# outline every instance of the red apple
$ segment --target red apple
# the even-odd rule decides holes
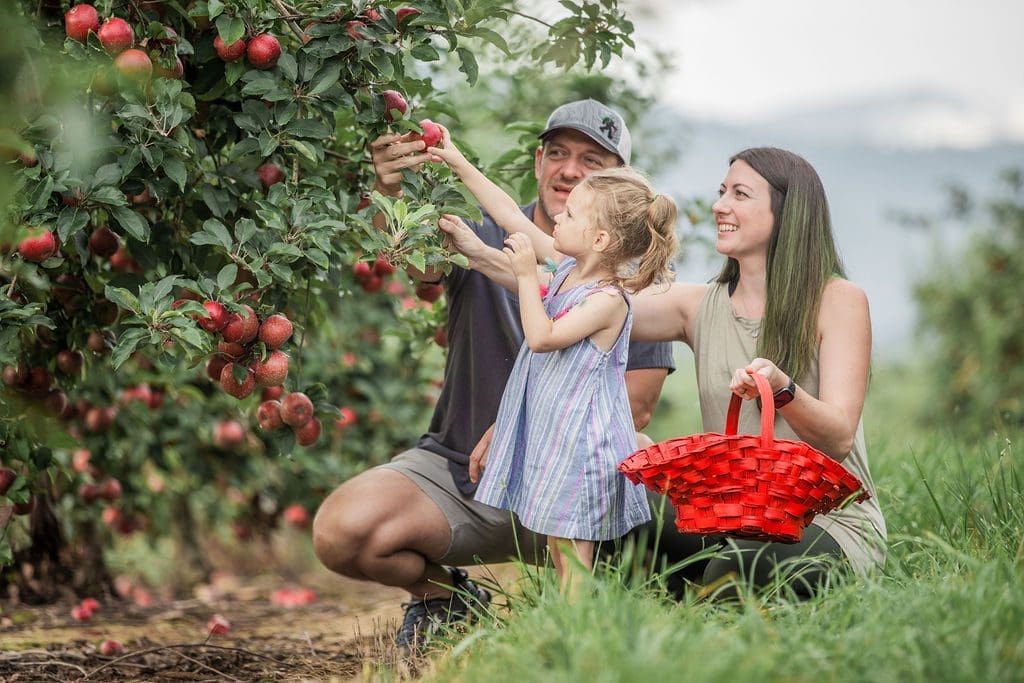
[[[281,403],[276,400],[264,400],[257,409],[257,419],[261,429],[265,431],[272,431],[280,428],[284,425],[280,413]]]
[[[415,133],[411,135],[410,140],[423,140],[427,147],[435,147],[440,143],[443,138],[443,133],[439,125],[428,119],[424,119],[419,122],[423,134]]]
[[[112,527],[116,526],[121,520],[121,513],[119,509],[113,506],[106,506],[101,513],[101,519],[105,525]]]
[[[281,403],[281,417],[283,422],[292,427],[301,427],[308,423],[313,417],[314,409],[312,402],[307,395],[301,392],[294,392],[284,397]]]
[[[100,484],[99,492],[99,496],[111,502],[115,501],[121,497],[122,493],[122,487],[118,479],[110,477]]]
[[[65,24],[66,34],[69,38],[81,42],[86,42],[89,31],[96,31],[99,27],[99,19],[97,11],[92,5],[86,4],[80,4],[71,8],[65,15]]]
[[[128,49],[120,53],[115,59],[114,66],[121,75],[129,79],[140,82],[148,81],[151,77],[153,72],[153,64],[148,54],[142,50],[136,49]]]
[[[339,428],[344,429],[354,424],[357,420],[357,413],[351,408],[346,406],[340,409],[341,417],[336,420],[336,424]]]
[[[101,605],[95,598],[87,597],[81,601],[80,605],[85,608],[93,612],[99,610]]]
[[[218,332],[224,329],[228,322],[228,312],[220,302],[212,300],[205,301],[203,306],[206,311],[206,315],[198,319],[199,325],[205,330],[209,332]]]
[[[283,394],[284,390],[280,385],[275,387],[268,387],[264,388],[261,394],[261,400],[266,401],[271,401],[280,399]]]
[[[385,112],[384,116],[387,121],[391,122],[398,118],[403,118],[407,112],[408,108],[407,102],[402,94],[395,90],[385,90],[382,94],[385,106]],[[394,110],[401,112],[397,117],[393,114]]]
[[[364,291],[371,292],[376,292],[381,290],[383,286],[383,278],[375,274],[371,274],[371,275],[359,281]]]
[[[122,653],[124,649],[122,643],[116,640],[108,639],[100,642],[99,649],[100,653],[105,656],[111,656]]]
[[[4,496],[10,488],[17,477],[17,475],[15,471],[9,468],[0,468],[0,496]]]
[[[283,511],[282,516],[286,522],[297,528],[303,529],[308,527],[310,523],[310,516],[306,509],[300,504],[295,503],[288,506]]]
[[[71,609],[71,616],[75,621],[82,622],[91,620],[92,614],[90,610],[83,608],[80,604]]]
[[[84,355],[80,352],[76,350],[61,350],[56,357],[56,364],[58,369],[64,374],[70,376],[75,376],[81,373],[84,362]]]
[[[319,419],[313,418],[300,427],[294,427],[293,429],[296,439],[297,444],[301,446],[308,446],[314,444],[319,438],[321,434],[321,423]]]
[[[435,302],[444,292],[444,286],[438,283],[419,282],[416,286],[415,291],[416,295],[422,300],[429,302]]]
[[[222,333],[223,339],[228,342],[247,344],[257,337],[259,326],[259,320],[256,314],[250,306],[242,303],[243,314],[231,313],[228,317],[227,322],[223,328]]]
[[[237,360],[241,359],[247,355],[248,351],[246,347],[238,343],[222,341],[218,343],[218,352],[224,357],[231,360]]]
[[[234,420],[220,421],[216,426],[214,432],[214,444],[219,448],[226,450],[231,450],[243,444],[245,440],[246,434],[245,428],[237,421]]]
[[[217,635],[227,634],[231,628],[230,622],[224,617],[218,614],[214,614],[207,622],[207,630],[210,634]]]
[[[439,347],[443,348],[447,348],[448,344],[447,333],[445,327],[438,327],[433,336],[433,340]]]
[[[134,35],[132,27],[124,20],[116,17],[112,17],[105,22],[99,29],[97,34],[102,45],[107,52],[111,54],[117,54],[132,46],[134,42]]]
[[[52,256],[58,254],[58,246],[55,234],[47,230],[45,230],[25,238],[19,243],[18,250],[24,260],[37,263],[41,263]]]
[[[396,12],[396,25],[400,26],[403,22],[403,21],[409,17],[422,14],[421,10],[409,7],[398,8]]]
[[[366,8],[363,13],[363,17],[371,21],[375,22],[380,20],[381,18],[379,11],[374,8]]]
[[[370,277],[373,275],[372,266],[368,263],[361,261],[353,264],[353,272],[356,278],[362,280]]]
[[[354,41],[365,40],[366,38],[360,32],[361,29],[365,28],[365,23],[361,21],[349,21],[347,25],[346,31],[349,37]]]
[[[213,45],[218,56],[222,60],[226,62],[234,62],[241,58],[246,52],[246,41],[241,38],[230,45],[226,45],[219,35],[213,40]]]
[[[273,185],[284,180],[285,176],[282,170],[278,165],[268,162],[258,167],[256,172],[265,192]]]
[[[293,325],[286,316],[279,314],[274,314],[265,319],[259,328],[258,337],[269,349],[275,350],[281,347],[290,337],[293,331]]]
[[[388,258],[382,255],[376,258],[373,265],[373,270],[376,275],[383,277],[387,276],[395,272],[395,268]]]
[[[91,457],[91,451],[84,448],[79,448],[72,452],[72,469],[79,473],[85,473],[89,468],[89,464]]]
[[[229,360],[219,356],[211,356],[207,362],[206,369],[207,376],[214,381],[219,381],[221,376],[221,372]]]
[[[270,354],[264,362],[257,361],[252,367],[256,382],[260,387],[278,386],[282,385],[286,379],[288,374],[289,360],[287,355],[279,350],[274,350]]]
[[[238,399],[242,399],[251,394],[255,387],[255,378],[252,372],[247,367],[244,380],[240,383],[235,380],[233,372],[235,365],[234,363],[226,363],[223,368],[220,377],[220,383],[223,390],[230,395]]]
[[[91,234],[88,241],[89,248],[92,253],[102,258],[108,258],[114,254],[120,246],[119,236],[107,226],[102,226],[95,229]]]
[[[281,47],[277,38],[273,34],[265,33],[254,36],[250,41],[247,48],[247,57],[251,64],[258,69],[270,69],[276,64],[281,54]]]

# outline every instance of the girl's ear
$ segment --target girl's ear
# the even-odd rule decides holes
[[[592,249],[597,252],[602,252],[609,247],[611,242],[610,235],[606,230],[598,230],[595,234],[593,243],[592,244]]]

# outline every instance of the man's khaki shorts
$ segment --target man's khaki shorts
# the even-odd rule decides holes
[[[506,562],[519,558],[530,564],[536,564],[544,559],[545,538],[522,527],[513,513],[477,502],[459,491],[449,470],[449,461],[444,457],[420,448],[413,448],[397,455],[389,462],[378,467],[397,471],[411,480],[435,502],[448,520],[451,531],[452,543],[441,558],[429,558],[434,561],[457,566]]]

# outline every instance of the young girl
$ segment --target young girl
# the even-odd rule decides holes
[[[590,173],[573,188],[549,238],[532,223],[507,194],[488,180],[454,148],[446,131],[442,147],[427,150],[448,163],[499,225],[511,233],[504,250],[512,271],[497,279],[518,294],[525,339],[503,395],[476,500],[514,512],[525,528],[547,535],[549,552],[564,589],[572,586],[573,555],[581,567],[592,570],[595,542],[618,538],[651,518],[645,493],[618,473],[615,466],[637,448],[624,377],[631,320],[630,293],[665,278],[677,245],[674,229],[677,208],[670,198],[655,193],[643,176],[626,166]],[[539,269],[535,245],[556,263]],[[483,453],[474,452],[470,476],[480,471]]]

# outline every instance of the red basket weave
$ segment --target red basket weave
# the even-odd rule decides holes
[[[834,460],[804,442],[774,438],[775,408],[770,384],[761,374],[753,373],[762,402],[761,435],[736,435],[742,398],[733,394],[728,411],[725,434],[704,433],[666,440],[635,452],[617,467],[629,479],[667,496],[676,509],[677,527],[682,533],[711,534],[767,541],[795,543],[816,514],[824,514],[850,500],[864,501],[870,496],[859,479]]]

